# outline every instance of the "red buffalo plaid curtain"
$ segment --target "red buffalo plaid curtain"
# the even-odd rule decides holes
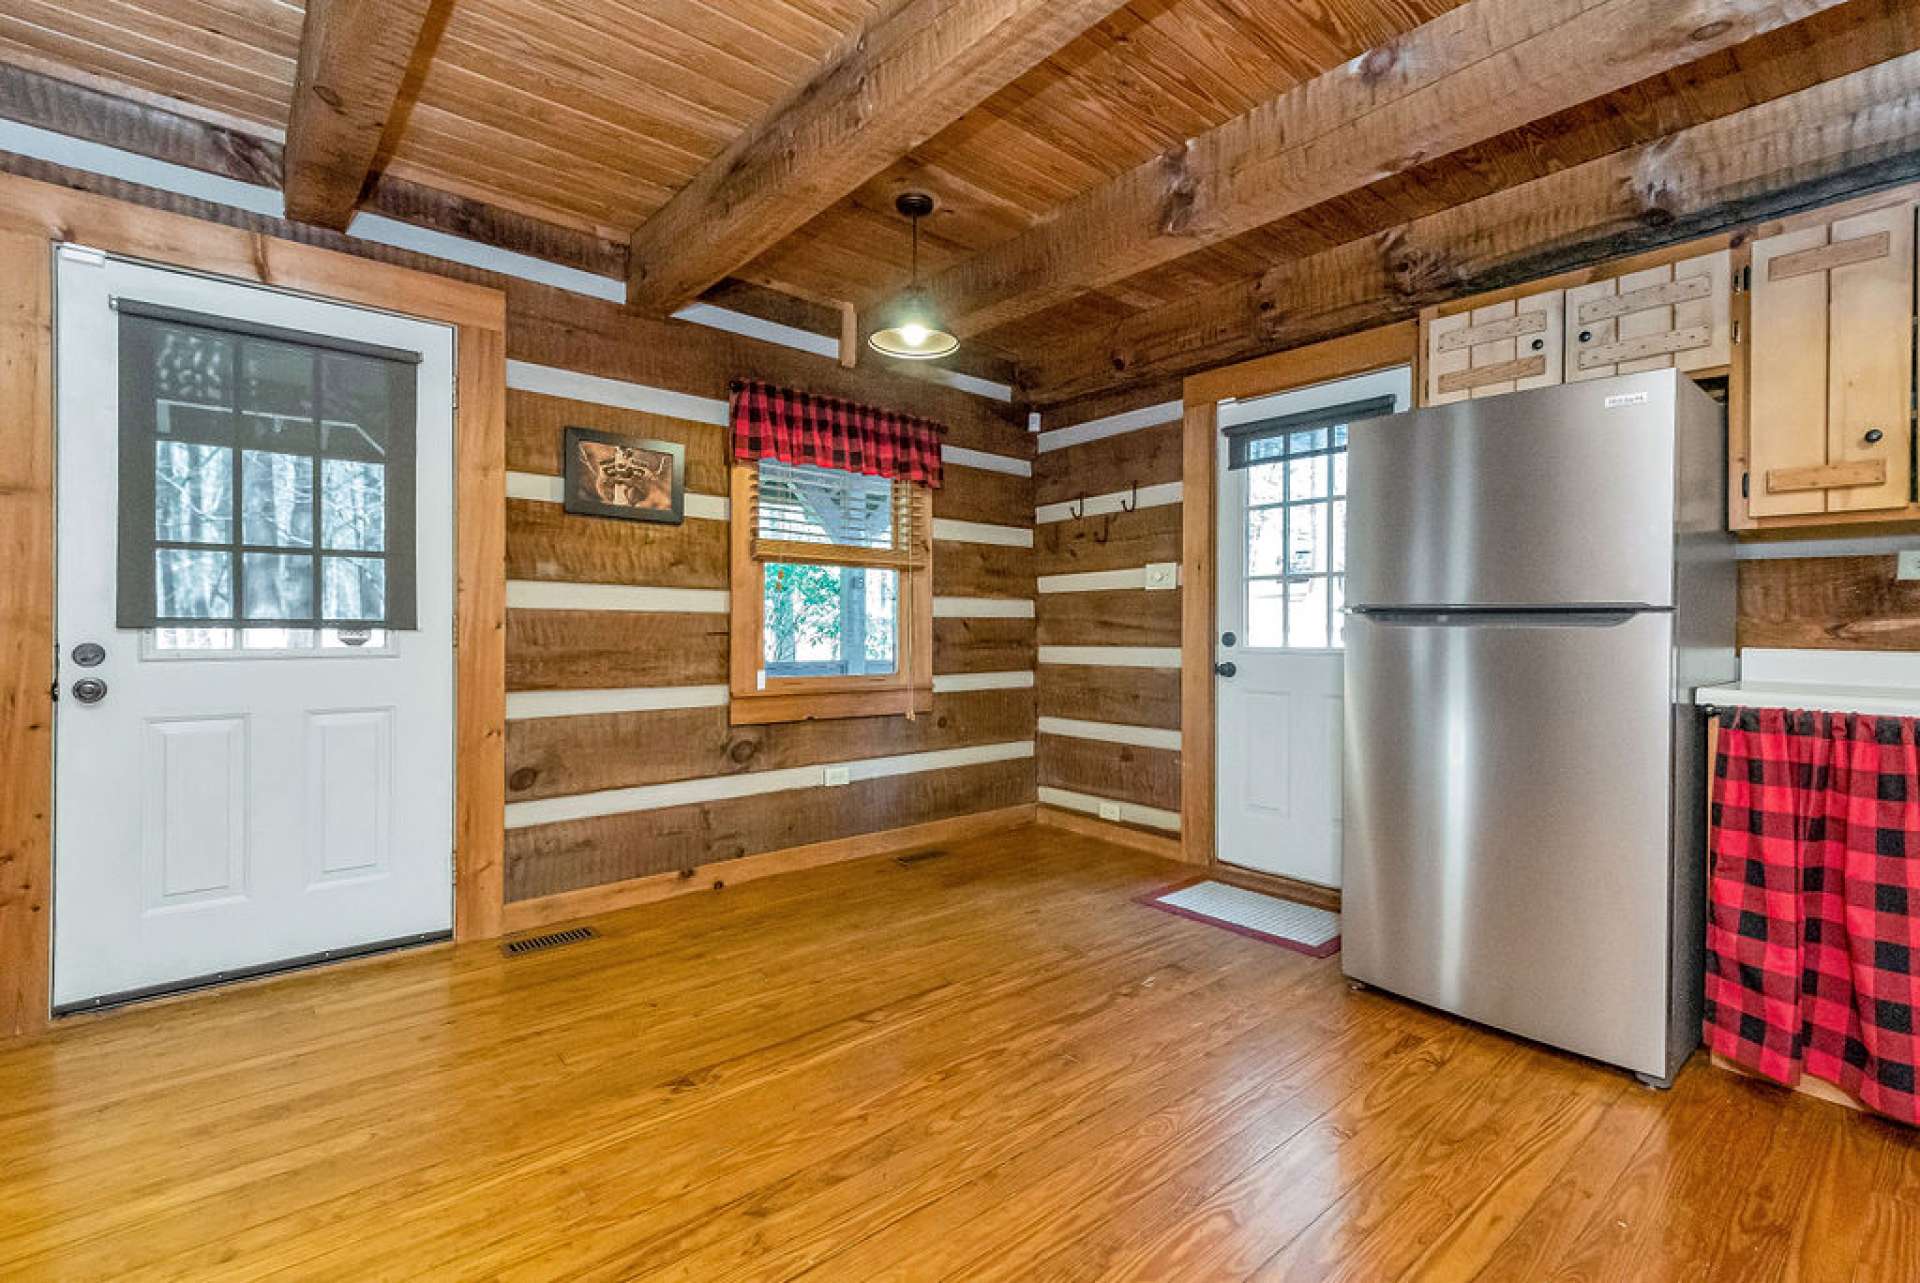
[[[750,381],[734,384],[731,411],[734,457],[747,461],[771,458],[786,463],[818,466],[939,488],[943,479],[941,444],[944,428],[930,421],[841,399]]]
[[[1705,1028],[1707,1045],[1753,1072],[1791,1086],[1804,1073],[1840,1086],[1872,1108],[1910,1124],[1920,1123],[1916,1102],[1914,1010],[1920,996],[1914,963],[1919,952],[1920,869],[1920,764],[1914,719],[1743,708],[1725,714],[1715,766]]]

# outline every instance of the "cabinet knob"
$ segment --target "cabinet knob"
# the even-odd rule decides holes
[[[1871,445],[1880,443],[1884,438],[1885,433],[1881,430],[1876,428],[1866,432],[1864,439],[1867,444]]]

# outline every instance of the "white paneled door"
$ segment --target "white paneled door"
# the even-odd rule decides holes
[[[453,332],[444,326],[62,248],[57,259],[57,642],[54,1008],[64,1011],[449,932],[452,926],[453,764]],[[155,610],[168,622],[123,628],[129,608]],[[340,622],[377,618],[394,628]],[[405,595],[415,614],[393,613]]]
[[[1216,691],[1216,852],[1225,863],[1331,887],[1341,883],[1344,589],[1346,533],[1346,419],[1403,411],[1411,401],[1411,371],[1402,368],[1220,406]]]

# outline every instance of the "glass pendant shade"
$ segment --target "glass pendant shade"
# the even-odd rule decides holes
[[[882,354],[903,359],[933,359],[951,354],[959,348],[958,338],[942,329],[934,317],[930,300],[924,287],[914,286],[905,291],[887,310],[884,327],[875,331],[869,341],[871,347]]]

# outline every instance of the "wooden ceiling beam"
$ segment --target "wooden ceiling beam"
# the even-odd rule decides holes
[[[307,0],[285,151],[287,217],[333,230],[344,230],[360,202],[410,79],[418,74],[421,60],[431,56],[438,0]]]
[[[1703,57],[1837,5],[1843,0],[1475,0],[1081,195],[1028,231],[950,268],[930,283],[939,314],[954,332],[973,335],[1141,272]]]
[[[767,119],[739,138],[639,229],[632,240],[630,302],[655,314],[671,313],[776,244],[1123,5],[1123,0],[915,0],[863,38]]]
[[[1920,52],[1914,52],[1662,139],[1534,180],[1306,258],[1278,265],[1260,276],[1137,314],[1081,341],[1037,354],[1028,369],[1032,399],[1049,405],[1167,379],[1403,319],[1430,304],[1591,266],[1608,259],[1717,234],[1920,177]]]

